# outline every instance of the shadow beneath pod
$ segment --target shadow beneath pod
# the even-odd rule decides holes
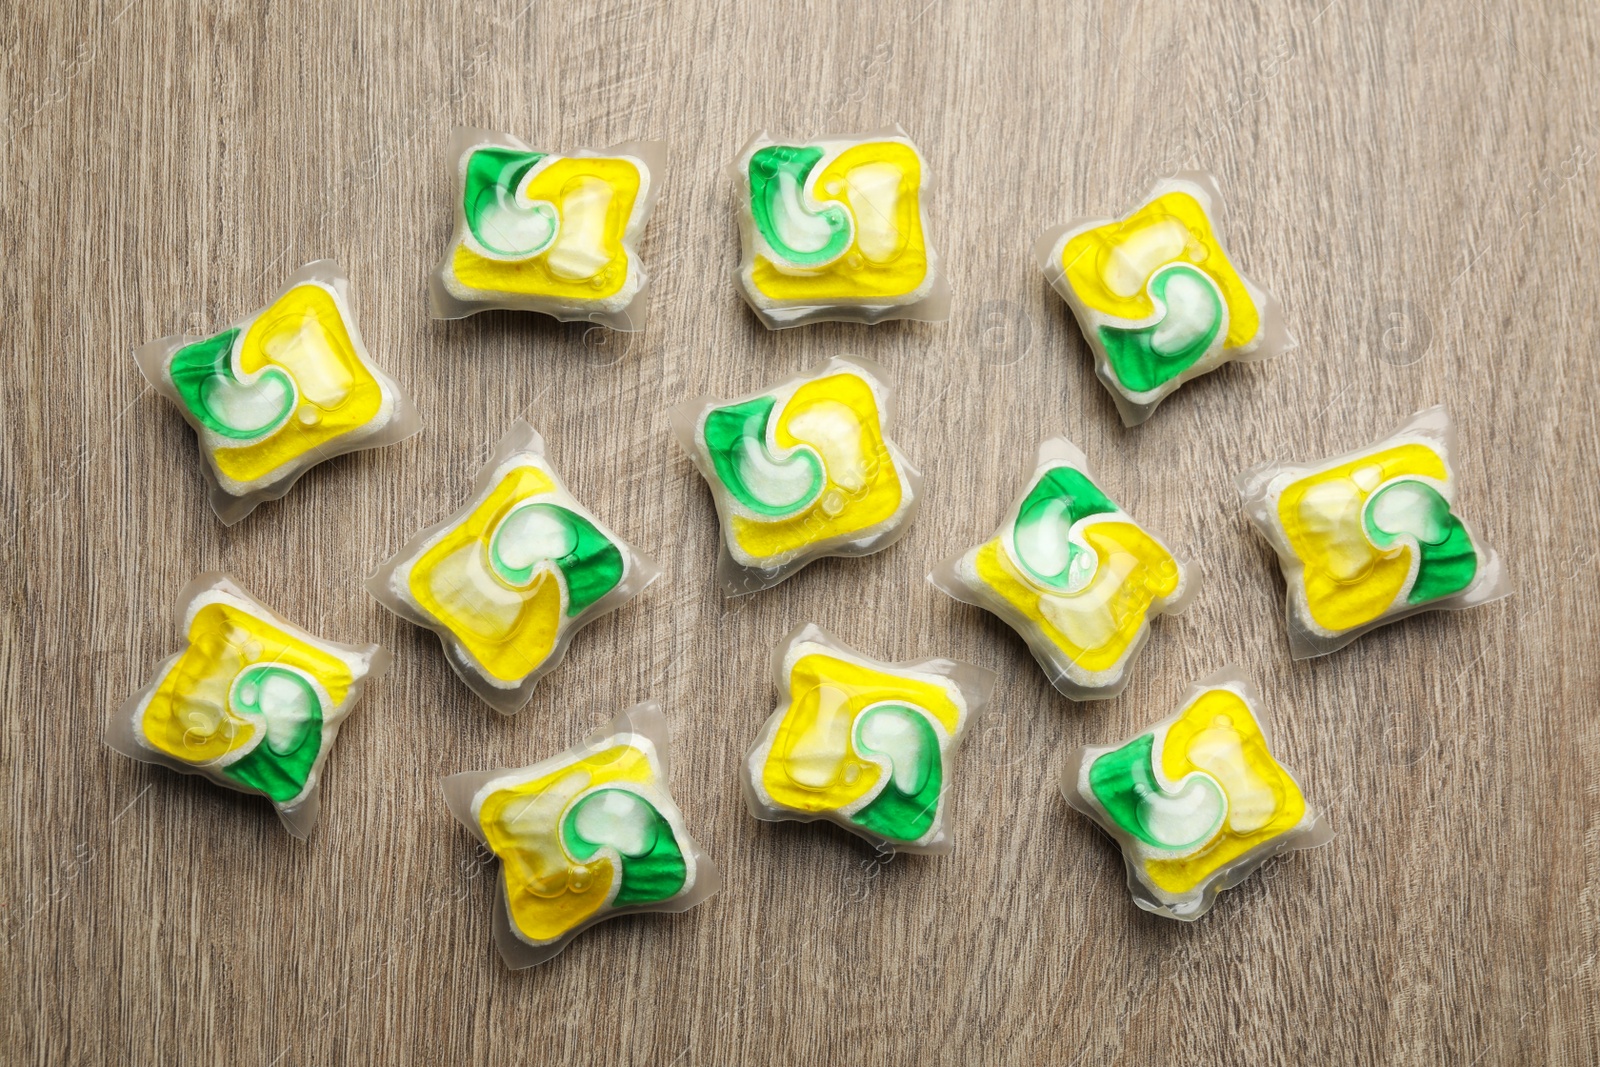
[[[267,522],[282,523],[297,521],[292,517],[294,508],[308,506],[294,503],[312,494],[333,493],[327,503],[341,507],[353,497],[363,495],[368,487],[355,479],[376,460],[372,453],[405,443],[395,442],[390,445],[355,450],[319,460],[298,477],[284,495],[275,499],[262,500],[249,513],[230,525],[219,525],[224,551],[242,535],[252,535],[258,532],[250,528]],[[210,492],[210,476],[204,476],[204,491]]]
[[[1097,413],[1092,416],[1099,424],[1120,430],[1122,440],[1139,427],[1124,427],[1118,407],[1109,390],[1098,377],[1095,354],[1083,335],[1081,326],[1072,309],[1042,275],[1037,282],[1047,301],[1053,304],[1066,333],[1066,362],[1076,375],[1075,390],[1077,395],[1094,394],[1098,399],[1093,403]],[[1069,388],[1069,395],[1067,399],[1074,393]]]
[[[746,811],[744,815],[755,825],[752,844],[769,847],[784,854],[760,861],[756,869],[772,871],[790,870],[808,864],[818,879],[828,878],[833,863],[841,861],[838,886],[822,888],[818,901],[825,906],[831,901],[836,907],[829,917],[835,917],[850,905],[864,902],[886,878],[909,877],[889,875],[890,871],[911,866],[914,861],[938,860],[942,857],[881,850],[870,842],[829,819],[771,821],[756,819]],[[796,879],[785,877],[793,885]]]
[[[824,321],[773,330],[765,326],[738,292],[735,280],[729,298],[738,305],[737,341],[753,348],[769,346],[766,364],[769,368],[774,361],[784,361],[794,371],[807,370],[836,355],[853,354],[881,363],[893,371],[893,357],[912,346],[926,348],[940,338],[939,329],[947,324],[905,319],[893,319],[874,324],[849,321]],[[767,381],[753,387],[757,389],[769,388],[773,382]]]
[[[533,370],[547,371],[574,368],[596,370],[623,364],[645,351],[645,330],[625,331],[587,320],[562,321],[541,312],[509,309],[489,309],[458,320],[430,320],[430,336],[439,346],[476,352],[504,350],[508,356],[521,359],[534,352],[543,357],[547,352],[552,363],[534,365]]]
[[[1165,414],[1172,415],[1185,408],[1189,409],[1189,415],[1201,422],[1225,423],[1237,419],[1245,400],[1261,400],[1264,395],[1246,380],[1258,376],[1268,360],[1257,361],[1234,360],[1186,381],[1163,400],[1144,425],[1154,423]],[[1219,395],[1219,391],[1227,391],[1228,396]]]
[[[257,854],[278,836],[293,849],[287,854],[290,863],[308,854],[307,850],[319,834],[326,832],[325,818],[320,818],[310,837],[303,841],[290,835],[282,823],[272,802],[265,796],[237,791],[198,773],[187,773],[164,766],[141,764],[134,808],[118,824],[123,826],[132,821],[161,822],[174,829],[181,823],[191,834],[203,834],[218,844],[226,838],[242,841],[248,853]],[[149,806],[165,802],[168,806],[167,816],[180,801],[185,801],[194,809],[178,817],[157,819]],[[282,862],[284,857],[280,854],[274,863]]]

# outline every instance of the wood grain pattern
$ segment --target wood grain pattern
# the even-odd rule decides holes
[[[0,1014],[8,1063],[235,1063],[1595,1063],[1600,1060],[1600,743],[1595,279],[1600,276],[1600,18],[1587,0],[1528,5],[1369,0],[1096,4],[556,4],[113,0],[0,7],[3,217],[4,695]],[[728,887],[693,913],[605,923],[548,967],[510,974],[490,944],[493,877],[439,798],[442,774],[548,756],[628,704],[654,696],[678,731],[674,792]],[[450,675],[434,636],[400,623],[365,595],[359,580],[416,529],[453,510],[492,444],[519,414],[536,422],[580,498],[667,568],[643,598],[584,633],[520,718],[500,720]],[[1386,433],[1412,410],[1443,401],[1461,422],[1465,511],[1506,558],[1519,587],[1508,602],[1393,625],[1322,661],[1289,661],[1276,565],[1240,514],[1230,478],[1264,457],[1327,455]],[[689,394],[746,392],[842,350],[880,360],[902,383],[901,445],[928,471],[928,502],[905,542],[869,560],[821,562],[770,593],[726,604],[716,590],[710,494],[670,441],[665,410]],[[751,821],[735,784],[738,758],[773,704],[764,664],[775,640],[808,618],[886,659],[948,653],[1000,671],[995,711],[970,739],[955,787],[956,852],[883,864],[841,831]],[[397,658],[343,731],[324,786],[324,823],[307,846],[288,840],[264,804],[119,757],[99,744],[105,717],[179,642],[170,603],[191,575],[222,568],[283,612],[338,640],[380,640]],[[208,512],[192,433],[140,379],[129,351],[157,335],[219,326],[257,307],[299,263],[326,255],[350,269],[360,324],[378,361],[416,393],[427,427],[404,445],[335,460],[231,530]],[[1167,712],[1188,682],[1232,660],[1246,664],[1270,699],[1278,745],[1338,830],[1331,846],[1271,865],[1191,927],[1136,912],[1114,850],[1056,794],[1058,762],[1076,744],[1122,737]],[[657,283],[649,330],[625,337],[503,312],[445,324],[427,318],[424,279],[450,232],[445,144],[454,123],[500,128],[556,148],[665,136],[673,159],[644,250]],[[1189,163],[1215,170],[1235,201],[1228,236],[1242,266],[1281,296],[1302,347],[1263,366],[1232,366],[1187,386],[1142,429],[1123,431],[1072,323],[1027,256],[1035,233],[1069,216],[1120,210],[1155,178]],[[956,290],[949,324],[762,330],[734,292],[737,232],[718,170],[751,134],[844,132],[895,121],[919,140],[938,181],[932,228]],[[1122,505],[1202,562],[1205,584],[1189,613],[1160,623],[1123,697],[1082,707],[1056,697],[1012,633],[922,581],[930,563],[988,531],[1042,436],[1062,431],[1083,446]]]

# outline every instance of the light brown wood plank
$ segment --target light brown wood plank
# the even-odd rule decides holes
[[[1201,1063],[1600,1063],[1600,746],[1595,278],[1600,277],[1600,18],[1593,3],[1296,3],[964,4],[960,2],[568,5],[115,0],[0,8],[0,168],[3,565],[0,1013],[8,1063]],[[658,697],[678,733],[674,791],[728,886],[688,915],[611,921],[533,973],[507,972],[489,940],[494,875],[440,801],[440,775],[548,756],[630,703]],[[584,634],[520,718],[501,721],[450,675],[435,638],[397,621],[364,594],[360,579],[416,529],[454,510],[490,446],[519,414],[535,422],[580,498],[666,565],[661,583]],[[1309,664],[1289,661],[1276,564],[1239,512],[1231,476],[1267,456],[1311,458],[1380,437],[1412,411],[1441,401],[1460,421],[1465,512],[1509,562],[1518,592],[1494,606],[1409,620]],[[716,535],[709,493],[669,439],[666,409],[689,395],[749,391],[843,350],[880,360],[903,388],[899,442],[928,472],[928,501],[906,541],[880,556],[816,564],[775,591],[725,604],[714,585]],[[773,703],[765,665],[773,642],[806,619],[885,659],[945,653],[996,668],[1002,682],[958,769],[953,855],[882,863],[847,834],[750,820],[736,787],[739,758]],[[108,714],[179,642],[170,604],[192,575],[222,568],[288,615],[337,640],[379,640],[397,659],[344,729],[325,778],[323,826],[306,846],[288,840],[264,804],[116,756],[98,740]],[[258,307],[301,262],[341,261],[374,357],[417,395],[426,430],[402,445],[335,460],[231,530],[208,512],[192,433],[139,376],[129,352],[163,333],[219,327]],[[1242,661],[1267,693],[1279,748],[1338,831],[1330,847],[1271,864],[1192,927],[1137,912],[1115,851],[1055,791],[1058,763],[1073,746],[1123,737],[1167,712],[1191,679]],[[664,136],[672,161],[644,249],[657,284],[649,330],[626,338],[512,313],[430,322],[424,282],[451,229],[445,142],[456,123],[500,128],[554,149]],[[735,294],[737,235],[720,168],[755,131],[806,136],[899,121],[919,141],[938,181],[932,231],[956,290],[950,323],[765,331]],[[1069,315],[1029,261],[1030,241],[1050,223],[1123,209],[1157,177],[1187,164],[1213,169],[1233,196],[1228,239],[1244,269],[1280,296],[1302,347],[1270,364],[1230,367],[1185,387],[1142,429],[1122,430]],[[1188,614],[1160,622],[1123,697],[1081,707],[1056,697],[1010,630],[923,583],[930,563],[989,531],[1043,435],[1079,442],[1125,507],[1202,562],[1205,586]]]

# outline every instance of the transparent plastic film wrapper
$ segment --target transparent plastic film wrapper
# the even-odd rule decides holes
[[[494,939],[508,967],[520,969],[543,963],[566,949],[580,934],[597,923],[627,913],[688,911],[718,891],[722,883],[718,871],[691,835],[669,789],[670,731],[658,703],[651,701],[630,708],[570,750],[526,768],[462,773],[442,780],[446,802],[457,819],[500,860],[499,897],[494,923]]]
[[[750,140],[726,171],[735,194],[743,252],[738,274],[742,296],[766,327],[779,329],[830,320],[873,324],[900,319],[941,322],[950,316],[950,288],[929,235],[928,204],[933,186],[927,160],[898,126],[868,134],[778,142],[763,133]]]
[[[1170,918],[1192,922],[1209,912],[1220,893],[1241,883],[1273,856],[1326,843],[1333,835],[1318,810],[1309,803],[1294,775],[1273,756],[1258,691],[1237,667],[1229,667],[1191,686],[1178,711],[1122,744],[1082,747],[1071,754],[1063,768],[1060,787],[1069,805],[1090,818],[1122,848],[1129,889],[1138,908]]]
[[[1452,457],[1457,447],[1453,425],[1443,406],[1419,412],[1390,437],[1349,453],[1309,463],[1267,461],[1236,479],[1246,514],[1279,556],[1287,592],[1286,615],[1292,655],[1298,660],[1332,653],[1373,629],[1423,611],[1473,607],[1509,595],[1513,584],[1499,557],[1465,521],[1456,503],[1460,483]]]
[[[1258,362],[1294,348],[1277,299],[1234,266],[1221,237],[1222,197],[1214,177],[1202,172],[1187,172],[1158,183],[1134,209],[1119,218],[1081,220],[1047,230],[1035,244],[1035,256],[1046,277],[1070,307],[1095,358],[1097,374],[1112,397],[1126,426],[1142,423],[1185,382],[1236,360]]]
[[[643,330],[649,301],[649,278],[637,247],[657,199],[667,156],[664,141],[629,141],[603,149],[580,149],[564,154],[534,149],[507,133],[458,127],[447,151],[455,172],[454,230],[448,249],[431,276],[430,293],[433,317],[456,320],[491,308],[537,312],[565,321],[589,321],[621,331]]]
[[[196,577],[179,595],[176,618],[187,639],[185,648],[162,663],[149,682],[114,713],[104,737],[108,747],[135,759],[206,778],[226,788],[268,798],[291,835],[305,839],[318,822],[321,774],[343,723],[361,697],[365,684],[388,670],[391,656],[377,645],[347,645],[317,637],[255,600],[227,575],[212,572]]]
[[[573,497],[544,453],[543,438],[520,419],[502,439],[478,476],[467,504],[448,517],[416,534],[366,582],[372,596],[400,617],[437,633],[453,670],[476,694],[502,714],[514,714],[526,706],[538,681],[562,662],[577,631],[632,600],[659,576],[659,568]]]
[[[262,503],[284,497],[313,466],[346,453],[393,444],[418,432],[422,423],[409,397],[371,360],[352,313],[347,275],[332,261],[317,261],[300,269],[265,309],[207,338],[171,336],[138,348],[134,356],[147,381],[176,406],[195,433],[209,478],[209,504],[226,525],[237,523]]]
[[[774,587],[818,558],[864,556],[886,549],[905,535],[922,501],[922,474],[887,434],[897,415],[896,393],[876,363],[843,355],[757,394],[730,400],[702,397],[672,410],[673,435],[708,483],[716,506],[722,535],[718,574],[726,596],[737,596]]]
[[[957,752],[969,725],[985,710],[997,677],[981,667],[941,658],[890,664],[858,653],[811,623],[792,631],[774,651],[771,670],[780,701],[747,754],[743,778],[747,805],[753,817],[765,821],[831,821],[885,851],[938,854],[950,851],[948,803]]]
[[[1060,692],[1075,700],[1107,699],[1119,695],[1130,679],[1132,663],[1148,638],[1153,618],[1182,611],[1195,595],[1200,581],[1195,569],[1118,506],[1099,485],[1080,450],[1064,438],[1049,438],[1039,448],[1035,469],[992,536],[979,545],[939,562],[927,578],[950,597],[992,612],[1023,637],[1047,677]]]

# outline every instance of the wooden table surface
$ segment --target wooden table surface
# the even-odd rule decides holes
[[[1302,3],[963,4],[955,2],[613,5],[115,1],[0,10],[3,216],[4,627],[2,1060],[19,1063],[1308,1063],[1594,1063],[1600,1059],[1600,700],[1597,695],[1596,279],[1600,277],[1600,14],[1588,0],[1532,5],[1325,0]],[[491,944],[494,872],[441,803],[441,775],[551,756],[627,704],[661,699],[677,736],[674,792],[727,887],[693,912],[606,922],[541,969],[510,973]],[[582,635],[521,716],[502,720],[450,674],[435,636],[402,623],[365,595],[361,579],[417,529],[457,508],[488,449],[519,415],[534,421],[581,500],[665,565],[659,584]],[[1289,660],[1276,562],[1243,518],[1230,479],[1264,457],[1313,458],[1375,440],[1416,409],[1444,402],[1460,423],[1463,512],[1504,556],[1517,584],[1509,601],[1394,624],[1323,660]],[[773,591],[726,603],[715,585],[716,530],[709,492],[670,440],[666,410],[688,396],[748,392],[841,351],[880,360],[903,390],[898,442],[927,470],[927,502],[904,542],[867,560],[820,562]],[[779,636],[810,619],[883,659],[949,654],[999,671],[997,698],[957,765],[952,855],[887,861],[836,828],[759,824],[745,813],[735,771],[773,701],[766,659]],[[110,713],[181,641],[171,603],[192,575],[216,568],[326,637],[383,643],[396,659],[349,720],[327,766],[321,827],[305,845],[286,837],[267,804],[113,754],[99,740]],[[376,360],[415,393],[426,428],[404,444],[335,460],[231,530],[208,511],[193,433],[140,378],[130,350],[165,333],[212,331],[258,308],[301,263],[328,256],[350,270],[357,316]],[[1169,711],[1192,679],[1238,661],[1265,690],[1278,747],[1337,830],[1331,845],[1271,864],[1191,926],[1136,911],[1116,851],[1057,794],[1056,770],[1071,747],[1123,738]],[[643,251],[656,284],[647,331],[627,336],[507,312],[431,322],[424,286],[452,228],[446,142],[456,123],[502,129],[553,149],[663,136],[672,157]],[[1193,164],[1215,171],[1233,199],[1227,238],[1244,269],[1280,296],[1301,347],[1269,364],[1233,365],[1186,386],[1142,428],[1123,430],[1072,321],[1029,258],[1033,236],[1054,222],[1123,210],[1158,177]],[[735,293],[738,236],[720,169],[754,132],[808,136],[891,123],[912,133],[937,179],[931,226],[956,294],[950,322],[764,330]],[[1201,562],[1204,587],[1186,615],[1159,622],[1123,697],[1085,706],[1057,697],[1011,631],[926,584],[929,564],[991,530],[1044,435],[1080,443],[1122,505]]]

